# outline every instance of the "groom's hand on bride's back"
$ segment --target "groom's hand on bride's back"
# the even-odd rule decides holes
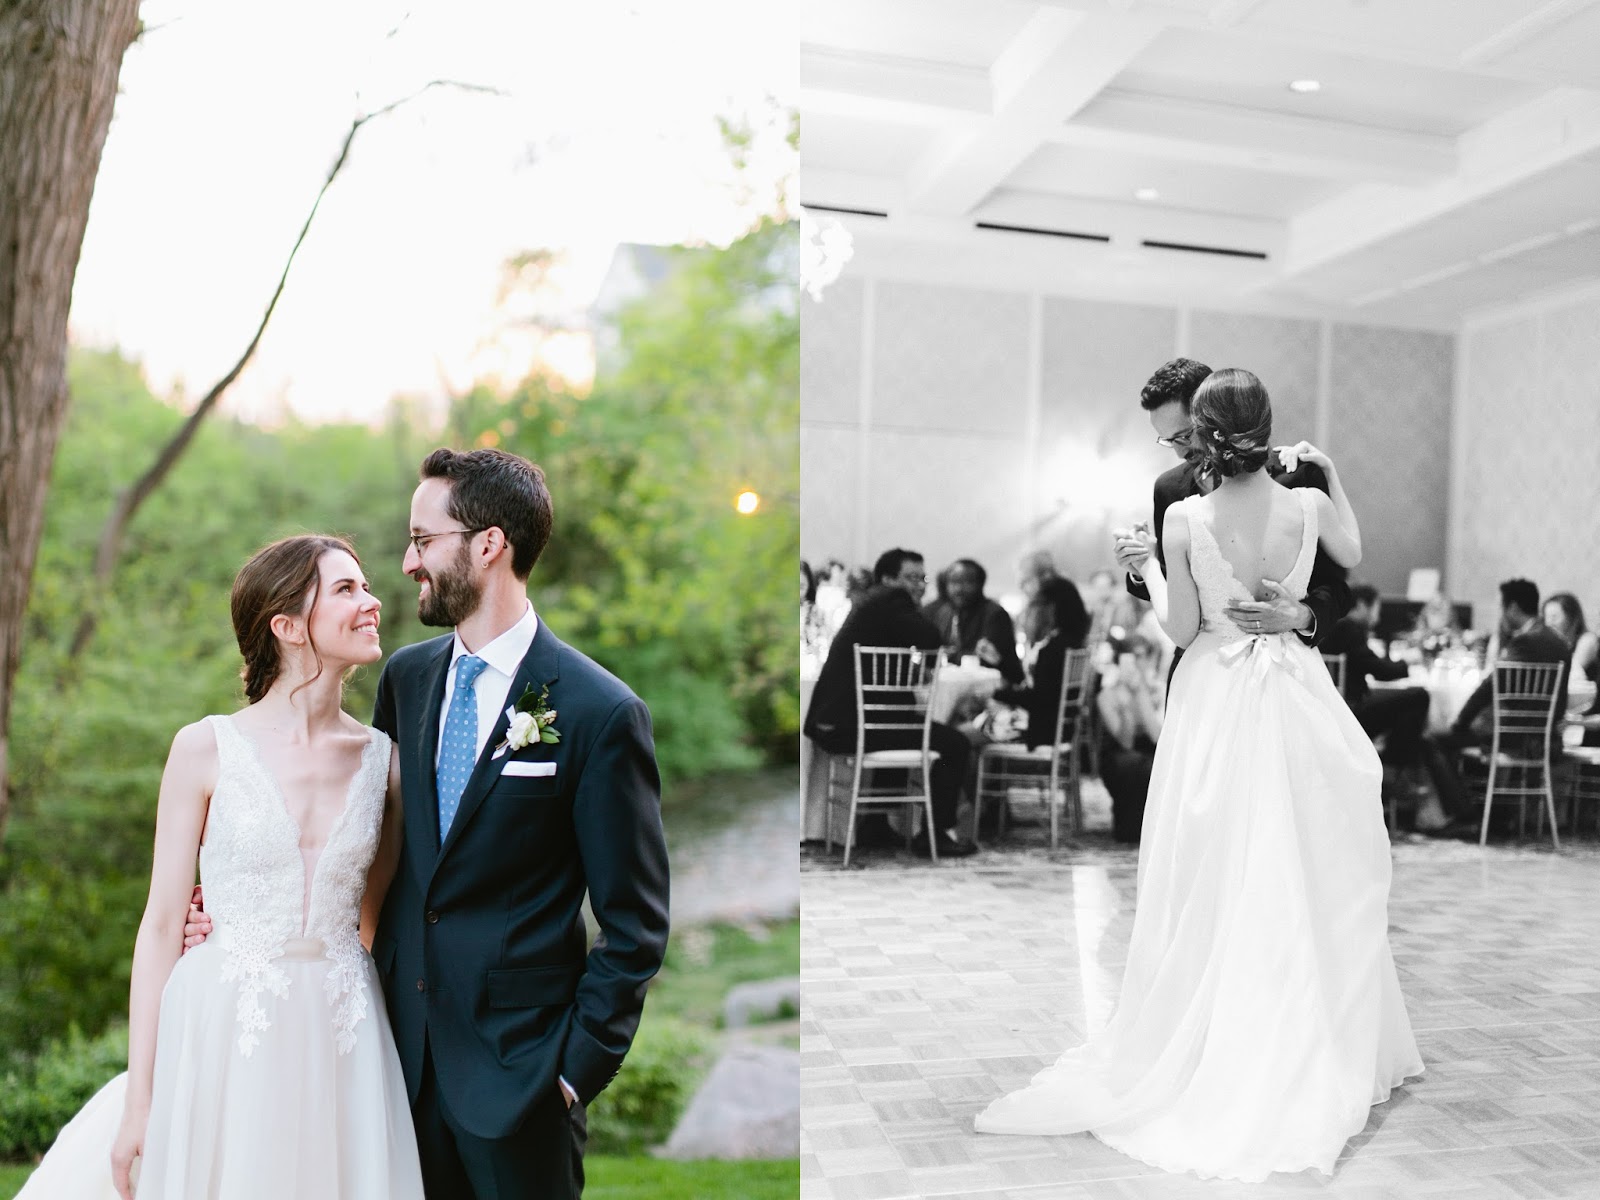
[[[201,885],[196,885],[193,890],[187,921],[184,927],[184,939],[183,948],[185,952],[204,943],[212,930],[211,918],[203,911],[203,891]]]

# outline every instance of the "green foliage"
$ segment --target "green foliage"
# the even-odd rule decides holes
[[[501,446],[541,463],[556,501],[556,533],[532,580],[553,629],[630,683],[651,707],[663,773],[672,780],[773,760],[792,761],[798,748],[798,641],[793,629],[798,545],[798,322],[792,278],[797,236],[793,224],[766,223],[725,250],[672,250],[673,269],[660,286],[622,312],[616,329],[618,350],[604,353],[593,390],[582,396],[544,377],[533,377],[507,396],[481,388],[459,402],[451,420],[459,443]],[[740,516],[734,498],[746,487],[763,497],[757,514]]]
[[[678,251],[664,284],[624,311],[592,391],[585,396],[534,377],[507,396],[482,388],[457,401],[444,436],[429,435],[399,402],[383,428],[287,425],[266,431],[213,413],[170,475],[135,517],[92,645],[74,662],[67,650],[91,589],[90,564],[112,500],[140,474],[184,418],[151,395],[137,366],[114,351],[76,351],[70,360],[71,414],[57,454],[16,685],[10,744],[13,815],[0,859],[0,1078],[14,1103],[0,1122],[13,1146],[36,1146],[83,1102],[104,1059],[78,1036],[42,1052],[73,1029],[100,1030],[126,1013],[131,951],[147,885],[157,793],[170,740],[182,725],[243,704],[228,599],[235,572],[260,545],[293,532],[335,532],[352,538],[383,609],[385,650],[436,634],[416,620],[415,584],[400,572],[417,463],[435,445],[504,445],[544,465],[557,503],[556,535],[530,586],[548,624],[626,680],[650,703],[664,778],[682,784],[718,771],[793,760],[798,746],[794,572],[798,543],[798,346],[792,225],[768,223],[725,250]],[[665,1007],[648,1019],[624,1071],[596,1107],[597,1146],[635,1147],[664,1140],[689,1092],[707,1039]],[[361,719],[370,715],[378,669],[367,668],[347,684],[346,707]],[[746,486],[764,497],[756,516],[739,517],[732,500]],[[710,993],[679,1008],[715,1025]]]
[[[692,1022],[709,1028],[722,1025],[722,1003],[728,991],[738,984],[798,975],[800,926],[798,919],[773,925],[742,926],[722,924],[674,929],[662,968],[651,988],[646,1008],[648,1020],[660,1015]]]
[[[98,1038],[87,1039],[74,1027],[65,1039],[52,1043],[27,1069],[13,1069],[0,1078],[0,1160],[35,1158],[46,1151],[59,1131],[100,1088],[126,1068],[128,1053],[127,1028],[114,1026]]]
[[[643,1021],[618,1075],[595,1100],[587,1112],[590,1149],[602,1154],[636,1154],[666,1141],[700,1078],[709,1067],[710,1034],[694,1025],[661,1016],[653,1016]]]
[[[620,353],[608,356],[588,396],[532,378],[508,397],[480,388],[457,402],[444,436],[426,434],[398,402],[384,428],[288,425],[267,431],[214,414],[132,523],[93,644],[74,662],[66,650],[88,599],[97,536],[118,492],[130,484],[182,422],[181,413],[151,396],[137,366],[113,351],[75,351],[70,362],[71,412],[56,459],[15,694],[10,746],[13,816],[0,858],[0,1070],[17,1067],[72,1024],[97,1031],[125,1010],[131,951],[148,877],[156,798],[167,749],[180,726],[243,704],[228,599],[235,572],[260,545],[293,532],[336,532],[352,538],[383,609],[385,650],[436,634],[416,619],[415,586],[401,571],[417,464],[434,445],[502,444],[544,465],[557,503],[557,534],[529,586],[549,626],[632,684],[651,707],[663,777],[672,782],[794,758],[798,744],[793,577],[798,543],[798,345],[791,225],[767,224],[726,250],[676,251],[676,272],[620,316]],[[364,720],[370,713],[379,669],[366,668],[347,684],[346,708]],[[749,485],[765,499],[753,518],[734,513],[735,492]]]

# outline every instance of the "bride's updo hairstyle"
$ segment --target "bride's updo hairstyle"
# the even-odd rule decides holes
[[[280,614],[311,619],[320,589],[319,559],[329,551],[343,551],[360,562],[352,546],[342,538],[326,535],[298,535],[279,540],[258,551],[237,574],[231,593],[232,622],[244,663],[241,673],[248,703],[256,703],[266,694],[281,673],[282,661],[277,641],[270,624]],[[308,632],[308,638],[320,676],[322,663]]]
[[[1230,368],[1214,372],[1204,380],[1194,395],[1190,408],[1193,430],[1192,444],[1200,459],[1201,468],[1215,477],[1224,478],[1256,471],[1265,465],[1270,454],[1272,419],[1270,399],[1259,379],[1247,370]]]

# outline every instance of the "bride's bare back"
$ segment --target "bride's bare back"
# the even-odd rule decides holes
[[[1222,488],[1194,501],[1236,579],[1253,596],[1262,597],[1264,580],[1282,582],[1295,567],[1301,550],[1305,517],[1292,490],[1269,482],[1267,486],[1239,489]]]

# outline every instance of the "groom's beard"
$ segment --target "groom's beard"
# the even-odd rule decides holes
[[[475,612],[481,602],[483,592],[474,586],[470,554],[463,546],[463,551],[445,571],[427,573],[428,592],[419,598],[418,616],[423,625],[437,627],[453,627],[463,622]]]

